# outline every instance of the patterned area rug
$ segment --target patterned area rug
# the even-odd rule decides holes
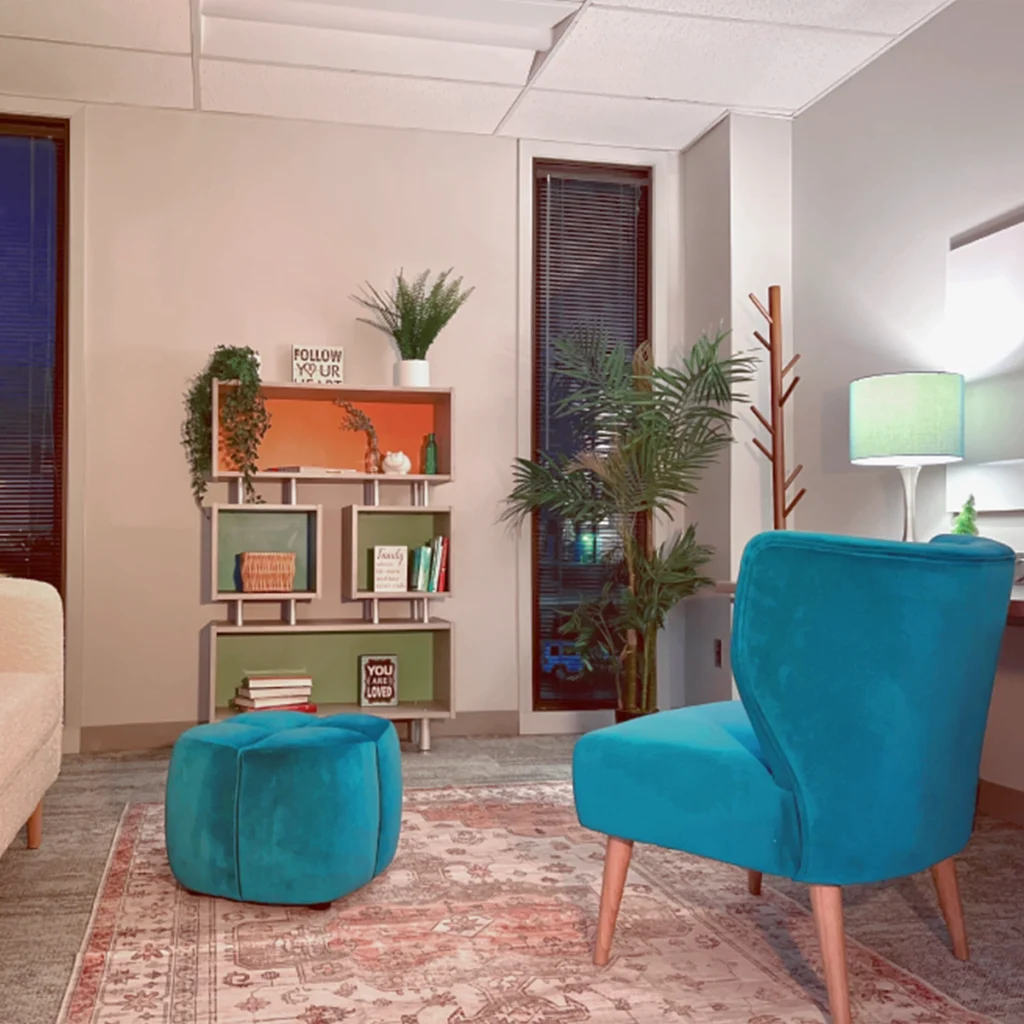
[[[638,849],[627,885],[610,966],[599,970],[590,963],[602,868],[603,840],[577,824],[567,783],[423,790],[407,791],[401,844],[393,867],[371,885],[327,910],[262,907],[189,895],[176,885],[166,863],[161,805],[135,804],[126,808],[77,967],[57,1024],[535,1024],[717,1022],[724,1024],[820,1024],[827,1019],[813,919],[800,905],[767,886],[759,899],[748,896],[743,871],[653,848]],[[864,947],[851,943],[848,957],[857,1024],[987,1024],[988,1018],[972,1013]]]

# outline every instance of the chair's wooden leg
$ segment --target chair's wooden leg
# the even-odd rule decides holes
[[[813,885],[809,889],[822,955],[829,1001],[833,1024],[852,1024],[848,982],[842,904],[842,889],[837,886]]]
[[[763,877],[761,872],[752,870],[748,870],[748,888],[750,895],[757,896],[761,895]]]
[[[969,960],[969,949],[954,858],[949,858],[931,867],[931,870],[940,905],[952,943],[954,953],[957,958],[964,961]]]
[[[27,835],[27,848],[34,851],[40,847],[42,839],[42,828],[43,820],[42,816],[43,808],[43,804],[41,800],[26,823]]]
[[[609,962],[611,945],[633,848],[633,841],[609,836],[606,850],[594,962],[597,966],[604,966]]]

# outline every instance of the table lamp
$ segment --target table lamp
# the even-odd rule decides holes
[[[904,541],[915,541],[915,500],[917,480],[921,466],[962,461],[964,451],[964,378],[958,374],[939,372],[908,372],[861,378],[850,383],[850,459],[854,464],[897,466],[903,479],[905,500]]]

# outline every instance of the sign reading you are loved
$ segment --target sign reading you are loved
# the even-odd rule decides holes
[[[362,655],[360,659],[360,705],[365,706],[396,706],[398,702],[398,657],[393,655]]]
[[[292,379],[295,383],[331,385],[343,383],[343,349],[339,347],[315,347],[293,346],[292,351],[293,360]]]

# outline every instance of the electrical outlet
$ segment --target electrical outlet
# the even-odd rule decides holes
[[[716,668],[721,668],[723,663],[723,657],[722,640],[716,638],[714,642],[714,664]]]

